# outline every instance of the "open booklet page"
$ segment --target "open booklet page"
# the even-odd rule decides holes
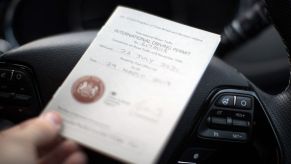
[[[214,52],[220,41],[220,36],[215,34],[177,23],[142,12],[124,7],[118,7],[100,31],[95,39],[72,71],[60,87],[46,107],[44,112],[53,111],[59,112],[64,120],[63,135],[95,150],[119,160],[132,163],[155,163],[163,149],[180,117],[212,57]]]

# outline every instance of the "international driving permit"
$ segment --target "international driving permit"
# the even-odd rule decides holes
[[[215,34],[177,23],[139,11],[124,7],[118,7],[98,33],[94,40],[45,108],[44,112],[55,111],[60,113],[64,121],[62,136],[76,141],[101,153],[121,161],[131,163],[156,163],[168,142],[171,135],[188,102],[212,57],[220,41],[220,36]]]

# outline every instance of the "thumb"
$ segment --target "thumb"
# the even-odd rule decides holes
[[[59,114],[55,112],[50,112],[42,115],[40,117],[29,120],[7,131],[9,132],[7,133],[11,133],[11,135],[16,136],[21,139],[34,145],[37,147],[42,146],[44,146],[52,142],[57,138],[59,133],[61,129],[62,120]]]

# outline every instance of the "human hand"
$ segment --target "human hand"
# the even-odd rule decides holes
[[[59,114],[50,112],[52,113],[47,113],[37,118],[31,119],[11,128],[1,132],[0,135],[0,164],[61,164],[86,164],[86,156],[82,153],[77,144],[72,141],[67,141],[63,140],[59,137],[59,133],[61,129],[62,120]]]

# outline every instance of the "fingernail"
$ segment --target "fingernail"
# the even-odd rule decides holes
[[[41,118],[49,122],[52,127],[57,128],[59,129],[61,126],[62,121],[60,115],[56,113],[52,112],[48,112],[41,116]]]

